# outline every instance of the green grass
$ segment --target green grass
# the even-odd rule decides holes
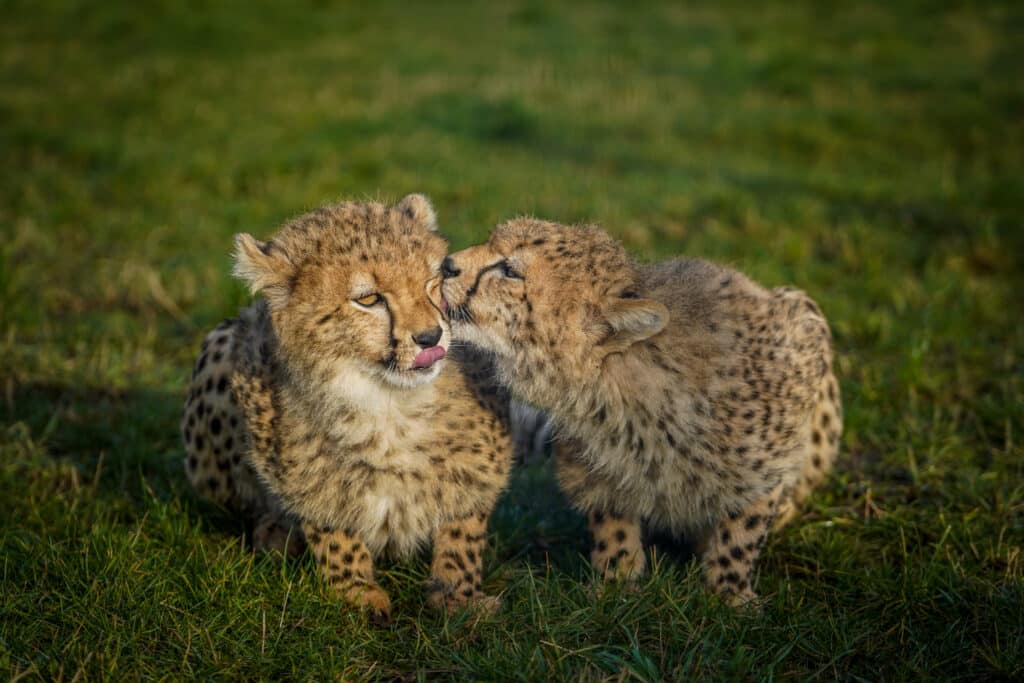
[[[541,2],[335,5],[327,2],[109,3],[6,1],[0,12],[0,676],[55,679],[258,678],[658,679],[701,678],[978,679],[1024,677],[1024,262],[1024,7],[1020,3],[794,2],[589,3],[555,8]],[[567,509],[545,465],[519,471],[494,518],[486,585],[504,593],[505,611],[494,620],[446,619],[423,609],[424,562],[391,566],[383,579],[397,602],[395,626],[379,631],[329,598],[308,561],[285,564],[246,552],[238,524],[196,499],[183,477],[177,423],[189,366],[204,331],[247,299],[229,275],[230,238],[238,230],[267,235],[285,218],[335,198],[399,197],[415,190],[430,194],[455,248],[481,240],[495,222],[519,213],[601,223],[641,256],[699,255],[740,267],[768,285],[798,284],[821,302],[833,325],[847,416],[841,464],[802,518],[770,542],[759,584],[768,601],[760,614],[733,613],[705,595],[693,564],[670,547],[659,547],[655,572],[635,593],[591,595],[582,520]]]

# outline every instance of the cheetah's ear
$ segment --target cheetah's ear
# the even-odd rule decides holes
[[[604,323],[611,332],[599,343],[599,347],[606,355],[623,351],[633,344],[648,338],[663,330],[669,319],[669,311],[662,303],[650,299],[630,298],[626,299],[615,297],[608,301],[603,312]]]
[[[260,293],[271,294],[276,289],[285,288],[293,270],[292,264],[282,250],[271,242],[260,242],[247,233],[241,233],[235,236],[234,268],[232,274],[246,283],[253,294]]]
[[[436,232],[438,228],[436,214],[429,200],[425,195],[419,194],[408,194],[397,204],[396,208],[411,219],[430,230]]]

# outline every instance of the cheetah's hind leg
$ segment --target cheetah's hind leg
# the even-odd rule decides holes
[[[246,438],[243,420],[232,390],[230,377],[233,369],[232,348],[236,342],[236,322],[231,320],[222,323],[205,337],[191,377],[181,428],[185,451],[185,470],[191,484],[199,495],[238,513],[254,505],[248,483],[238,479],[246,476],[238,470],[246,466],[242,459]]]
[[[251,537],[253,549],[259,552],[278,552],[294,558],[304,550],[303,535],[298,525],[281,513],[253,470],[245,455],[251,441],[248,430],[254,428],[258,446],[273,447],[272,397],[266,373],[242,353],[246,328],[239,319],[228,319],[206,336],[192,374],[182,424],[182,434],[186,450],[185,469],[190,482],[199,495],[237,514],[244,515],[253,526]],[[246,420],[247,413],[255,416]]]
[[[830,371],[825,377],[818,392],[816,405],[807,428],[802,469],[796,484],[785,494],[780,504],[773,528],[778,530],[792,520],[809,497],[812,491],[820,485],[832,468],[838,455],[839,443],[843,427],[843,415],[838,384],[834,375]]]
[[[744,605],[758,598],[753,589],[755,563],[760,554],[775,515],[781,493],[781,485],[745,510],[728,515],[721,520],[704,541],[702,552],[702,564],[706,583],[710,589],[721,595],[734,605]]]

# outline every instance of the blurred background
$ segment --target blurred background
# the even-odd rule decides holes
[[[1022,672],[1022,513],[1024,164],[1024,5],[1018,2],[492,2],[85,2],[0,2],[0,432],[0,671],[136,676],[169,670],[247,678],[296,672],[398,675],[423,666],[440,674],[548,676],[813,675],[898,677],[959,670],[1009,677]],[[507,619],[470,637],[426,638],[412,620],[382,636],[340,616],[302,568],[254,561],[237,542],[238,529],[196,500],[184,482],[177,425],[189,367],[205,330],[249,300],[229,275],[231,236],[240,230],[267,237],[287,218],[337,199],[396,199],[409,192],[428,193],[454,249],[484,239],[494,223],[519,214],[604,225],[643,260],[685,253],[731,264],[770,286],[795,283],[820,301],[834,328],[847,420],[841,464],[804,519],[770,547],[760,590],[776,597],[761,630],[707,605],[685,562],[671,565],[648,599],[592,602],[576,589],[587,542],[542,465],[522,471],[495,519],[494,582],[507,587]],[[359,637],[320,647],[344,619]],[[417,585],[397,569],[394,579],[418,606]],[[552,605],[539,621],[535,604]]]

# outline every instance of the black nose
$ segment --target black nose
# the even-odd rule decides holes
[[[413,335],[413,339],[416,344],[423,348],[429,348],[437,345],[443,333],[442,328],[439,326],[432,329]]]
[[[446,257],[443,261],[441,268],[441,271],[443,278],[449,278],[456,277],[461,274],[461,270],[457,268],[450,257]]]

